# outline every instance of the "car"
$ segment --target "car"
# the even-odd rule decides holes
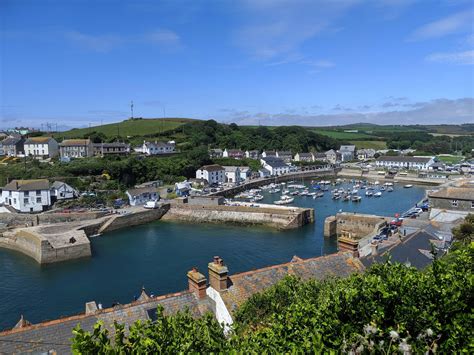
[[[171,188],[167,188],[166,192],[167,190],[167,193],[172,193],[173,191],[173,189]]]
[[[403,223],[403,219],[399,218],[395,219],[393,219],[390,223],[390,225],[394,225],[398,227],[400,227]]]

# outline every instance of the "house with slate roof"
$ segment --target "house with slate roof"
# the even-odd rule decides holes
[[[247,158],[256,160],[259,159],[260,153],[258,150],[247,150],[245,153],[245,157]]]
[[[36,158],[51,158],[56,157],[59,153],[59,146],[57,142],[54,138],[50,137],[33,137],[27,139],[24,143],[24,151],[26,156],[30,156]]]
[[[298,152],[300,153],[296,153],[294,159],[295,161],[308,162],[313,162],[314,160],[314,158],[313,153],[302,153]]]
[[[79,196],[79,192],[68,184],[64,182],[58,181],[54,181],[51,185],[50,191],[52,202],[59,200],[71,199],[75,198]]]
[[[435,163],[435,157],[419,156],[382,156],[375,160],[376,167],[393,168],[401,168],[411,170],[428,170],[430,166]]]
[[[93,142],[89,139],[66,139],[61,142],[59,146],[60,146],[60,155],[61,159],[81,158],[88,157],[92,157],[94,153]]]
[[[24,144],[25,140],[23,138],[19,137],[8,137],[2,141],[2,145],[3,149],[5,155],[13,157],[23,156],[24,154]]]
[[[129,199],[129,204],[132,206],[144,206],[147,202],[156,201],[160,201],[160,196],[156,187],[151,186],[149,187],[144,187],[128,189],[126,193]]]
[[[281,159],[286,163],[291,163],[292,159],[293,161],[293,156],[291,152],[292,151],[277,151],[276,154],[277,157]]]
[[[114,142],[112,143],[94,143],[93,146],[94,152],[94,156],[99,156],[101,157],[113,155],[126,155],[130,153],[130,145],[125,143],[119,142]]]
[[[245,153],[242,150],[238,149],[228,149],[230,150],[225,149],[223,152],[223,157],[225,158],[242,159],[245,157]]]
[[[351,161],[355,159],[355,153],[356,149],[355,145],[341,145],[339,151],[338,151],[341,157],[341,160],[342,162]]]
[[[221,166],[217,164],[213,164],[211,165],[207,165],[203,166],[196,171],[196,178],[199,179],[206,179],[209,185],[221,183],[224,183],[226,178],[225,173],[225,169]]]
[[[278,176],[284,174],[285,174],[290,172],[290,168],[281,158],[270,156],[263,158],[262,156],[261,161],[261,163],[264,169],[268,170],[270,173],[270,175]]]
[[[46,179],[37,179],[33,180],[13,180],[2,188],[2,192],[0,202],[5,205],[13,207],[17,211],[26,213],[37,212],[41,212],[47,209],[51,206],[51,198],[49,181]]]
[[[15,328],[0,333],[0,353],[24,353],[28,352],[43,353],[53,352],[58,353],[70,353],[72,329],[79,324],[86,331],[92,331],[95,323],[101,320],[109,332],[109,337],[114,337],[114,322],[125,324],[127,328],[138,320],[145,321],[155,321],[157,305],[163,306],[165,315],[170,315],[188,309],[194,317],[200,317],[209,312],[213,313],[218,321],[224,324],[224,331],[228,330],[233,321],[234,312],[251,296],[274,285],[288,275],[294,275],[304,280],[313,279],[322,280],[329,277],[344,277],[364,271],[364,265],[349,253],[337,253],[331,255],[307,259],[302,259],[296,256],[289,262],[229,276],[229,268],[220,257],[216,256],[208,265],[208,279],[195,267],[187,273],[188,289],[181,292],[160,296],[149,296],[143,288],[140,296],[132,303],[105,308],[93,301],[86,303],[84,313],[73,316],[31,325],[23,316]]]

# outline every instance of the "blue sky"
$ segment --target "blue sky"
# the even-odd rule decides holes
[[[4,127],[22,125],[37,126],[49,122],[68,127],[119,121],[130,116],[129,101],[134,100],[135,117],[190,117],[248,124],[287,124],[326,125],[363,122],[388,124],[399,123],[451,123],[474,122],[474,6],[472,1],[358,0],[313,0],[151,1],[73,0],[69,1],[25,0],[0,0],[0,85],[0,125]]]

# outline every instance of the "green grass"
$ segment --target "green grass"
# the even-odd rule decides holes
[[[350,143],[355,145],[357,149],[374,149],[376,150],[387,149],[387,146],[385,141],[375,141],[371,140],[369,141],[350,141]]]
[[[336,130],[322,129],[312,129],[313,132],[323,135],[336,139],[343,140],[348,140],[363,139],[372,138],[374,137],[370,135],[365,133],[360,132],[354,133],[356,132],[345,132]]]
[[[461,156],[437,156],[438,160],[444,163],[455,164],[456,164],[462,161],[463,159],[463,157]]]
[[[69,138],[79,138],[84,136],[93,131],[104,133],[108,137],[113,137],[118,135],[123,136],[140,136],[158,134],[175,129],[193,120],[184,118],[164,118],[162,119],[143,119],[127,120],[120,122],[87,128],[74,129],[67,131],[55,134],[56,137],[68,139]]]

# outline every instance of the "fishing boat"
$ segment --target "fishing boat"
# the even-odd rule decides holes
[[[384,191],[387,189],[383,186],[381,186],[380,189],[380,191]]]
[[[319,198],[324,196],[324,192],[318,192],[315,196]]]
[[[393,192],[394,191],[393,187],[389,186],[387,189],[387,192]]]
[[[408,185],[404,185],[404,188],[411,188],[414,186],[410,184],[406,184]]]
[[[341,197],[341,195],[337,195],[339,194],[333,196],[334,201],[335,200],[339,200]]]
[[[381,197],[382,196],[382,192],[380,191],[377,192],[372,196],[377,197]]]
[[[353,195],[351,199],[352,201],[353,202],[360,202],[362,198],[360,196],[356,195],[354,195],[354,197]]]
[[[373,192],[371,190],[367,190],[365,194],[367,197],[372,197],[373,196]]]
[[[350,195],[343,195],[342,198],[343,201],[350,201],[351,198]]]
[[[256,194],[258,195],[255,195],[252,199],[251,197],[251,202],[256,202],[260,201],[264,199],[264,196],[260,195]]]
[[[280,205],[289,204],[294,202],[294,198],[287,196],[282,196],[280,200],[275,201],[274,204]]]
[[[355,188],[353,190],[352,188],[351,194],[353,194],[353,195],[357,194],[359,190]]]

